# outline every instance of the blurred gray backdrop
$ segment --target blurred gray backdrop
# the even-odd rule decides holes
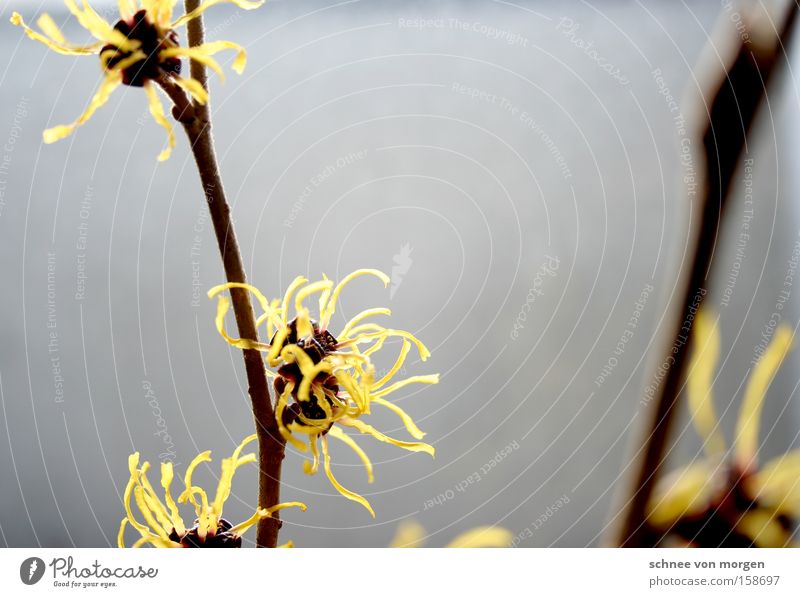
[[[286,512],[283,537],[303,546],[385,546],[402,519],[415,518],[429,530],[428,546],[441,546],[469,527],[494,523],[513,530],[521,547],[597,545],[625,462],[646,375],[645,359],[684,250],[687,229],[681,147],[686,140],[675,120],[685,87],[697,84],[690,71],[718,18],[734,22],[738,13],[727,2],[484,2],[272,1],[253,13],[221,5],[207,12],[208,37],[242,42],[250,55],[245,75],[212,82],[214,124],[220,159],[251,281],[274,297],[297,275],[340,277],[356,268],[375,267],[394,275],[390,290],[368,279],[352,284],[337,320],[369,306],[391,306],[394,326],[413,331],[433,350],[429,362],[409,361],[406,375],[442,372],[439,386],[408,388],[396,396],[438,449],[435,460],[361,438],[376,464],[376,481],[370,487],[352,452],[335,447],[335,472],[344,484],[372,500],[378,518],[335,493],[323,475],[304,476],[301,455],[290,450],[284,467],[284,499],[308,502],[308,513]],[[140,89],[124,89],[75,135],[52,146],[41,144],[42,129],[77,117],[101,78],[96,59],[56,56],[7,23],[12,9],[22,10],[31,23],[38,10],[49,10],[73,40],[84,38],[59,1],[6,2],[0,10],[0,143],[0,263],[2,268],[0,376],[0,543],[9,546],[108,546],[116,542],[128,454],[137,449],[151,462],[170,457],[181,471],[197,452],[211,448],[216,462],[199,477],[213,488],[219,463],[252,428],[240,357],[217,336],[206,290],[224,280],[197,176],[181,132],[171,161],[155,162],[165,136],[150,118]],[[797,247],[800,221],[791,200],[797,192],[797,85],[788,70],[780,79],[748,152],[753,172],[742,170],[710,300],[724,318],[725,362],[716,387],[728,430],[735,417],[735,403]],[[774,383],[764,423],[765,454],[777,454],[797,444],[796,367],[789,364]],[[255,469],[240,471],[224,515],[237,522],[255,508]],[[699,445],[690,427],[682,425],[675,463],[697,456]],[[370,421],[389,434],[405,437],[397,418],[377,410]],[[799,300],[791,288],[782,317],[795,325]],[[752,235],[741,245],[740,224],[752,215]]]

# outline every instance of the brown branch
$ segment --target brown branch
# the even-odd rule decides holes
[[[185,126],[191,123],[196,117],[196,112],[195,107],[191,99],[172,79],[169,75],[162,73],[156,80],[157,84],[161,87],[173,102],[172,113],[174,118]]]
[[[227,281],[233,283],[246,283],[246,276],[217,161],[211,131],[209,106],[194,102],[166,75],[157,81],[174,103],[173,114],[183,126],[189,140],[200,177],[222,260]],[[259,448],[259,477],[258,508],[267,508],[279,503],[281,466],[284,457],[285,443],[278,430],[270,395],[264,360],[257,350],[244,350],[243,355]],[[243,289],[231,289],[232,305],[240,337],[258,342],[258,334],[250,294]],[[258,522],[256,540],[257,547],[276,547],[281,523],[276,512],[271,518],[265,518]],[[198,16],[187,24],[189,46],[202,45],[204,36],[202,18]],[[206,68],[200,63],[191,59],[191,76],[207,89]],[[187,14],[199,6],[199,0],[184,0]]]
[[[192,47],[198,46],[204,44],[204,28],[201,14],[196,18],[189,21],[186,25],[187,29],[188,45]],[[208,90],[207,79],[207,72],[205,67],[202,63],[195,60],[190,60],[190,73],[191,77],[201,84],[204,89]],[[204,106],[196,106],[198,117],[202,120],[210,122],[208,104]],[[200,0],[185,0],[185,10],[187,14],[192,11],[198,8],[200,4]]]

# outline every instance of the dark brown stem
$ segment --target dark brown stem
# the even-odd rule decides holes
[[[189,140],[201,180],[223,263],[226,278],[229,283],[246,283],[246,276],[218,166],[212,138],[209,107],[193,101],[165,75],[157,82],[173,101],[173,115],[183,126]],[[259,479],[258,508],[267,508],[279,503],[281,466],[284,457],[285,443],[278,430],[270,395],[264,360],[257,350],[244,350],[243,355],[259,447]],[[250,294],[243,289],[231,289],[232,305],[240,337],[258,342],[258,334]],[[281,523],[276,512],[275,517],[262,519],[257,526],[256,543],[258,547],[276,547]],[[187,23],[189,46],[197,46],[203,43],[204,34],[201,16]],[[191,76],[207,89],[207,78],[204,64],[191,60]],[[186,13],[198,8],[199,0],[185,0]]]

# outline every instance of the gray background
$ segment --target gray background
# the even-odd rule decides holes
[[[679,160],[680,135],[651,72],[659,68],[672,94],[681,97],[714,21],[734,17],[718,2],[351,2],[271,2],[254,13],[219,7],[207,12],[210,37],[246,44],[250,60],[244,76],[213,81],[213,111],[218,152],[251,280],[269,295],[278,295],[295,275],[339,277],[358,267],[391,271],[394,257],[408,244],[413,262],[391,295],[377,283],[359,282],[344,296],[339,320],[367,306],[388,305],[394,310],[393,326],[414,331],[434,352],[429,362],[410,361],[407,374],[442,373],[438,387],[409,388],[396,396],[437,446],[435,461],[362,438],[377,467],[372,487],[347,448],[335,448],[336,473],[344,484],[372,500],[378,518],[336,494],[323,476],[305,477],[300,454],[287,454],[283,498],[308,502],[308,513],[288,512],[282,537],[303,546],[384,546],[402,519],[416,518],[429,530],[429,545],[440,546],[471,526],[497,523],[519,534],[521,547],[597,545],[622,471],[646,373],[645,359],[684,250],[686,218]],[[219,338],[213,326],[214,304],[203,298],[193,305],[193,270],[202,291],[224,280],[199,186],[183,136],[169,163],[155,163],[165,137],[148,116],[142,92],[125,88],[73,137],[52,146],[41,145],[41,130],[79,115],[101,76],[94,58],[67,58],[47,51],[7,23],[11,5],[33,22],[37,2],[16,3],[0,8],[0,133],[11,168],[0,172],[0,264],[2,268],[0,370],[0,543],[10,546],[104,546],[115,543],[131,450],[154,462],[166,446],[155,434],[160,411],[182,468],[199,450],[212,449],[217,464],[252,428],[240,357]],[[798,215],[788,200],[796,192],[797,132],[797,86],[787,72],[776,87],[749,152],[755,161],[753,228],[729,306],[720,305],[744,208],[742,173],[711,300],[723,317],[726,360],[716,387],[728,430],[762,329],[773,311],[798,234]],[[796,442],[796,367],[788,365],[777,378],[765,418],[765,455],[781,453]],[[255,469],[240,471],[225,516],[240,521],[255,508]],[[623,354],[613,353],[646,285],[654,286]],[[696,457],[699,442],[684,424],[676,462]],[[389,434],[404,435],[396,419],[378,410],[370,421]],[[587,42],[626,82],[613,78],[573,42]],[[510,335],[533,286],[541,290],[515,339]],[[338,159],[365,152],[315,186],[311,180]],[[63,376],[64,401],[56,401],[51,358],[57,356]],[[494,103],[456,92],[457,84],[496,95]],[[86,259],[85,297],[75,298],[79,260]],[[508,445],[519,446],[485,475],[481,468]],[[424,30],[404,24],[418,18],[441,19],[441,26]],[[548,256],[559,259],[555,276],[536,276]],[[797,322],[797,298],[793,292],[783,317]],[[55,1],[43,4],[60,23],[68,18]],[[599,387],[596,380],[613,355],[619,360]],[[52,306],[48,304],[48,255],[54,267]],[[50,314],[57,334],[57,352],[49,352]],[[460,492],[454,487],[478,471],[481,479]],[[198,477],[214,487],[216,464]],[[82,35],[70,19],[65,31],[78,41]],[[159,411],[155,413],[144,384],[152,386]],[[481,31],[482,24],[502,32],[496,40]],[[564,17],[580,26],[570,35]],[[78,247],[83,222],[86,248]]]

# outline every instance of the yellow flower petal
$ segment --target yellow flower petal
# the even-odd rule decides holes
[[[371,402],[384,406],[399,416],[410,435],[416,439],[421,439],[427,434],[420,430],[410,416],[400,407],[380,397],[373,397]]]
[[[215,497],[211,505],[211,509],[218,520],[221,517],[224,503],[230,495],[232,487],[232,483],[235,472],[239,467],[256,461],[256,456],[253,452],[245,456],[240,455],[245,446],[257,439],[256,434],[252,434],[244,439],[237,447],[230,458],[224,459],[221,464],[221,472]]]
[[[168,48],[164,49],[159,52],[159,59],[164,60],[170,58],[188,58],[196,61],[213,70],[220,78],[224,83],[225,79],[225,74],[219,63],[214,59],[199,45],[194,47],[182,47]]]
[[[172,13],[177,0],[141,0],[141,9],[145,10],[150,21],[163,29],[171,29]],[[133,14],[138,10],[136,7],[136,0],[119,0],[121,7],[123,3],[129,3],[133,5]]]
[[[330,364],[323,361],[315,365],[313,361],[304,350],[299,346],[294,344],[290,344],[281,349],[281,358],[287,363],[296,363],[300,369],[304,377],[317,374],[321,371],[330,369]],[[304,400],[310,399],[306,390]],[[323,369],[319,368],[319,365],[323,365]],[[298,394],[302,394],[299,387]]]
[[[136,485],[138,472],[137,468],[139,460],[139,452],[130,455],[128,460],[130,475],[131,475],[126,487],[123,497],[123,504],[127,515],[127,519],[136,530],[143,534],[149,533],[147,526],[139,522],[133,514],[130,503],[131,496]]]
[[[194,505],[198,514],[200,513],[200,506],[196,501],[194,497],[194,493],[200,493],[204,496],[202,489],[197,488],[192,485],[192,478],[194,471],[199,464],[211,461],[211,452],[208,450],[197,455],[188,466],[184,476],[185,491],[178,497],[178,503],[184,503],[188,501]]]
[[[181,516],[176,503],[171,493],[171,485],[174,475],[173,466],[172,462],[163,462],[161,465],[161,484],[165,494],[165,500],[171,514],[171,518],[175,526],[176,532],[180,535],[185,532],[185,524]]]
[[[267,299],[258,288],[249,284],[244,284],[237,282],[229,282],[226,284],[221,284],[208,291],[208,298],[213,298],[224,291],[233,288],[240,288],[249,292],[255,297],[265,314],[270,315],[274,314],[275,308]],[[223,325],[220,334],[231,342],[239,342],[246,343],[248,348],[252,348],[263,351],[270,348],[269,344],[264,344],[253,342],[249,340],[234,340],[224,333],[224,329],[225,313],[227,313],[230,302],[226,298],[225,309],[217,307],[217,328],[219,332],[219,328],[220,322],[219,318],[221,312]],[[199,83],[193,79],[184,79],[185,82]]]
[[[125,530],[128,523],[128,519],[124,518],[121,522],[119,529],[117,538],[118,540],[118,548],[125,548],[124,537]]]
[[[316,377],[322,373],[330,373],[332,369],[332,365],[324,360],[319,363],[306,367],[301,366],[301,370],[303,374],[303,378],[298,388],[297,397],[299,401],[307,401],[311,400],[311,395],[312,383]],[[316,394],[318,405],[325,413],[327,420],[331,419],[332,413],[326,399],[321,391],[318,395]],[[284,350],[282,354],[289,352]],[[298,352],[303,350],[298,348]],[[293,346],[288,348],[297,348]],[[312,362],[309,358],[308,362]]]
[[[108,75],[115,72],[120,73],[131,66],[146,59],[146,55],[141,50],[137,50],[131,53],[117,62],[113,66],[109,66],[110,61],[115,58],[119,58],[120,53],[112,48],[110,48],[100,52],[100,58],[103,68]]]
[[[318,303],[318,312],[321,317],[330,298],[332,288],[323,291],[320,295]],[[325,282],[329,281],[329,278],[323,273],[322,277]]]
[[[793,330],[787,325],[781,324],[776,330],[772,340],[756,364],[746,387],[745,392],[736,427],[734,446],[735,459],[738,467],[743,471],[748,471],[756,466],[761,411],[766,393],[784,359],[790,350],[793,340]]]
[[[392,548],[418,548],[423,546],[426,536],[425,528],[419,523],[413,520],[406,520],[401,522],[397,529],[396,533],[389,546]]]
[[[284,425],[283,418],[283,414],[288,405],[288,398],[293,388],[293,384],[289,383],[286,387],[281,395],[277,397],[275,415],[279,430],[283,438],[293,446],[302,452],[308,451],[307,445],[294,436],[288,428]]]
[[[377,340],[366,349],[363,352],[364,355],[369,356],[381,350],[384,346],[385,342],[388,338],[386,335],[381,337],[377,338]],[[354,343],[354,346],[358,344]]]
[[[138,10],[137,4],[136,0],[118,0],[118,8],[121,20],[129,20]],[[148,12],[148,16],[150,16],[150,8],[149,4],[152,4],[152,1],[148,2],[148,0],[142,0],[142,6]]]
[[[246,339],[231,337],[227,332],[225,326],[225,317],[231,305],[231,300],[221,294],[218,298],[217,313],[215,319],[216,328],[218,332],[228,343],[237,348],[244,349],[253,349],[261,351],[271,351],[270,345]],[[214,296],[210,293],[218,288],[223,288],[218,286],[209,291],[209,296]]]
[[[407,442],[391,438],[378,431],[373,427],[357,419],[344,417],[339,421],[343,425],[357,429],[359,432],[370,435],[379,441],[391,444],[413,452],[424,452],[435,457],[435,448],[426,443],[418,442]]]
[[[317,443],[319,435],[315,434],[313,435],[309,435],[308,445],[312,455],[312,461],[304,460],[303,465],[304,473],[310,475],[316,474],[318,470],[320,461]]]
[[[165,116],[164,109],[155,86],[149,82],[143,85],[148,98],[149,110],[155,121],[167,131],[168,141],[167,147],[158,156],[158,161],[166,161],[170,156],[176,142],[173,128],[169,120]]]
[[[709,455],[719,455],[727,450],[721,433],[713,402],[713,383],[720,350],[720,339],[718,322],[713,320],[713,315],[702,308],[697,314],[694,324],[693,356],[687,380],[688,402],[692,421],[699,435],[704,441],[704,447]]]
[[[156,519],[146,501],[144,495],[144,489],[140,486],[135,486],[133,492],[135,501],[146,522],[150,529],[154,529],[161,539],[168,540],[168,533]]]
[[[230,41],[222,40],[210,42],[195,47],[210,56],[224,50],[229,49],[237,52],[231,67],[237,74],[242,74],[246,66],[247,57],[245,49],[239,44]]]
[[[67,45],[66,39],[65,38],[59,27],[48,13],[43,13],[37,20],[37,24],[42,32],[58,44]]]
[[[321,436],[324,467],[326,475],[331,483],[338,492],[346,498],[356,502],[360,504],[369,511],[374,519],[375,513],[369,502],[362,496],[343,487],[336,479],[331,471],[330,462],[330,458],[326,436]]]
[[[246,437],[237,447],[232,454],[231,460],[236,463],[237,468],[245,463],[244,460],[250,461],[249,456],[242,457],[241,453],[246,446],[252,442],[257,440],[257,434],[254,433]]]
[[[277,330],[282,326],[282,318],[280,310],[280,299],[275,299],[270,301],[264,312],[258,318],[256,322],[256,327],[259,327],[266,322],[267,330],[267,337],[272,338]]]
[[[215,497],[211,504],[211,508],[217,520],[221,517],[224,503],[229,496],[232,488],[232,482],[234,471],[234,462],[230,459],[223,459],[221,463],[221,471],[216,492]],[[255,455],[251,461],[255,461]]]
[[[509,530],[492,526],[482,526],[470,530],[458,536],[446,546],[450,548],[482,548],[493,547],[500,548],[507,547],[512,543],[513,535]]]
[[[190,94],[193,99],[200,105],[204,105],[208,103],[209,96],[207,91],[197,80],[190,78],[172,77],[172,81],[176,83],[180,87]]]
[[[141,41],[128,39],[123,33],[115,29],[90,6],[87,0],[82,0],[83,9],[79,8],[74,0],[64,0],[67,7],[80,24],[96,38],[101,41],[115,46],[124,51],[132,51],[141,47]]]
[[[283,323],[281,328],[277,330],[271,341],[270,347],[267,353],[266,359],[270,367],[274,367],[278,366],[283,348],[283,344],[289,334],[289,330],[285,323]]]
[[[394,383],[387,387],[372,393],[373,399],[377,397],[382,397],[391,393],[405,386],[413,383],[434,384],[439,383],[439,374],[429,374],[431,375],[412,376]]]
[[[387,308],[370,308],[372,309],[367,309],[359,313],[349,320],[338,336],[343,339],[348,337],[349,332],[354,326],[358,324],[366,318],[378,315],[382,315],[391,316],[391,310]]]
[[[136,541],[132,546],[132,548],[138,548],[147,543],[150,543],[159,548],[178,548],[183,547],[178,543],[176,543],[169,540],[164,540],[157,536],[153,535],[148,535],[150,536],[145,536]]]
[[[176,526],[173,522],[165,506],[161,501],[147,478],[144,466],[138,479],[139,483],[143,490],[143,498],[147,506],[156,517],[159,523],[164,529],[168,533]]]
[[[289,304],[294,293],[309,280],[302,276],[297,276],[290,284],[285,292],[281,306],[281,311],[284,325],[288,324],[288,320]]]
[[[269,517],[269,514],[266,509],[260,509],[255,512],[253,516],[246,520],[232,527],[229,532],[240,535],[242,534],[255,524],[264,518]]]
[[[300,508],[300,510],[304,512],[307,510],[307,506],[300,502],[285,502],[266,508],[257,510],[255,514],[252,517],[245,521],[236,525],[230,529],[230,532],[240,535],[243,533],[260,520],[271,516],[274,512],[292,507]]]
[[[286,502],[280,503],[269,507],[265,509],[270,515],[278,511],[289,508],[299,508],[303,512],[307,511],[307,505],[301,502],[295,501],[290,502]]]
[[[215,5],[225,3],[231,3],[245,10],[251,10],[260,7],[264,2],[264,0],[205,0],[194,10],[182,16],[172,24],[172,28],[179,27],[196,18],[208,9]]]
[[[324,309],[320,314],[320,326],[323,330],[327,328],[335,311],[339,296],[346,285],[355,279],[361,276],[368,275],[375,276],[384,282],[384,287],[387,287],[390,282],[390,278],[381,271],[374,269],[361,269],[353,272],[344,278],[337,284],[332,293],[330,299]]]
[[[282,510],[286,508],[300,508],[300,510],[304,512],[309,508],[303,502],[284,502],[281,504],[276,504],[267,508],[262,508],[245,521],[238,524],[230,529],[230,532],[235,534],[240,535],[263,518],[267,518],[279,510]]]
[[[214,535],[217,529],[219,520],[211,509],[207,507],[204,507],[198,516],[196,522],[197,534],[201,541],[205,540],[210,535]]]
[[[757,547],[764,548],[781,548],[789,546],[791,542],[791,534],[787,532],[775,518],[777,514],[762,509],[758,509],[747,512],[743,515],[736,526],[737,531],[752,539]]]
[[[764,505],[794,517],[800,517],[800,448],[773,459],[760,468],[758,472],[744,479],[749,495]]]
[[[362,388],[356,379],[346,371],[335,371],[335,376],[337,380],[347,393],[349,397],[356,405],[359,414],[369,414],[370,410],[370,401],[371,397],[368,396],[367,388]]]
[[[396,375],[404,363],[411,346],[410,342],[404,339],[401,348],[399,355],[391,369],[378,381],[372,384],[371,390],[376,390],[380,388]]]
[[[353,344],[368,342],[375,340],[379,341],[391,337],[399,337],[407,339],[416,345],[420,355],[421,360],[425,361],[431,355],[426,346],[412,334],[402,330],[386,329],[374,324],[363,324],[350,329],[350,336],[346,339],[346,343]],[[369,350],[364,352],[369,355]],[[373,329],[376,331],[367,331]]]
[[[165,29],[171,28],[171,24],[173,12],[178,0],[160,0],[159,4],[158,17],[157,21],[160,26]]]
[[[313,326],[311,322],[310,315],[307,308],[302,308],[298,310],[295,318],[296,328],[298,338],[309,338],[313,336]]]
[[[303,306],[304,300],[313,294],[318,293],[322,294],[330,291],[333,287],[333,282],[329,280],[324,280],[316,282],[307,285],[295,295],[294,305],[296,312],[304,311],[307,312]]]
[[[104,44],[102,42],[84,46],[80,46],[67,43],[63,35],[58,27],[49,15],[45,13],[38,19],[37,23],[44,33],[44,35],[28,27],[19,13],[13,11],[10,21],[14,25],[22,27],[25,34],[30,38],[45,45],[52,50],[63,55],[85,55],[96,54]]]
[[[712,500],[720,489],[721,483],[719,476],[709,462],[698,462],[663,477],[657,483],[648,507],[648,520],[652,525],[662,528],[668,527],[681,518],[696,516],[708,508]],[[723,467],[719,467],[716,471],[721,471]]]
[[[45,130],[43,134],[43,139],[46,144],[53,143],[71,134],[75,129],[83,124],[91,118],[95,111],[106,103],[113,92],[122,82],[122,75],[118,72],[108,72],[105,77],[98,90],[90,102],[89,105],[82,115],[73,123],[69,125],[61,125]]]
[[[253,294],[257,299],[263,311],[270,311],[270,304],[266,297],[255,287],[249,284],[243,283],[226,283],[214,287],[209,290],[207,294],[208,298],[210,299],[226,290],[234,288],[238,288],[246,290]],[[196,81],[187,78],[184,82],[191,80],[197,83]]]
[[[372,483],[374,480],[373,466],[371,461],[368,456],[360,446],[356,443],[354,439],[345,433],[339,428],[334,426],[328,431],[328,436],[338,439],[350,447],[357,455],[361,460],[366,470],[368,479],[368,483]]]

